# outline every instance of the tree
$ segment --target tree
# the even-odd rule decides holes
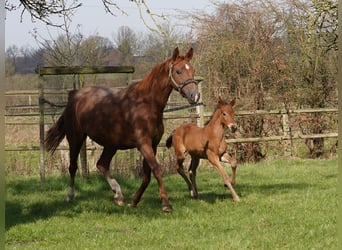
[[[5,0],[5,9],[9,11],[20,10],[21,12],[20,18],[22,19],[23,15],[27,12],[31,17],[32,21],[38,20],[43,22],[47,24],[47,25],[60,27],[63,26],[63,22],[59,23],[55,21],[51,21],[57,19],[66,15],[70,12],[73,12],[82,7],[82,0],[73,0],[67,1],[47,0],[42,1],[30,0],[20,0],[18,4],[14,4],[9,1],[11,0]],[[145,1],[135,0],[126,0],[129,2],[135,3],[135,4],[139,11],[141,19],[148,28],[152,31],[158,31],[160,27],[157,19],[161,19],[165,20],[165,17],[162,15],[157,15],[152,12],[148,6]],[[118,12],[124,15],[128,15],[119,5],[117,0],[97,0],[101,1],[106,12],[114,16]],[[146,22],[146,18],[150,18],[156,28],[149,26]]]
[[[287,81],[282,75],[285,69],[282,65],[284,60],[284,45],[277,35],[278,28],[273,16],[263,9],[260,5],[253,2],[245,2],[240,4],[219,4],[214,15],[197,15],[194,30],[195,28],[200,58],[201,74],[206,78],[206,87],[201,88],[206,92],[206,103],[213,105],[213,101],[220,95],[229,98],[239,97],[240,107],[247,110],[268,109],[274,108],[281,105],[276,98],[281,94],[271,95],[271,93],[277,93],[276,88]],[[264,117],[246,117],[240,123],[244,135],[250,137],[259,137],[264,135]],[[244,160],[258,161],[264,157],[260,143],[244,144]],[[284,102],[285,98],[280,99]]]
[[[117,49],[119,52],[119,60],[121,65],[131,65],[133,62],[133,56],[135,55],[137,48],[137,36],[134,31],[127,26],[120,26],[118,30],[118,31],[115,38],[114,36],[114,39]]]
[[[320,108],[336,104],[337,98],[336,84],[337,62],[336,40],[337,34],[337,14],[336,1],[330,0],[318,1],[314,0],[310,1],[291,0],[287,1],[276,1],[260,0],[229,4],[217,4],[215,14],[198,13],[192,14],[194,36],[197,40],[197,60],[199,65],[198,69],[206,80],[206,85],[201,88],[205,92],[206,104],[211,105],[216,96],[238,97],[241,109],[251,110],[257,109],[298,108],[304,107],[313,108]],[[263,136],[266,132],[264,127],[270,127],[263,118],[248,119],[241,122],[243,133],[253,137]],[[328,126],[319,115],[311,119],[312,127],[307,128],[307,133],[321,133]],[[244,155],[258,161],[263,155],[258,144],[245,144]],[[314,157],[320,156],[323,151],[323,139],[315,139],[309,148],[310,154]]]
[[[171,56],[174,48],[178,46],[185,46],[188,50],[189,45],[186,41],[184,34],[178,29],[170,24],[170,22],[164,22],[160,25],[161,33],[151,33],[146,37],[144,42],[145,46],[144,50],[146,55],[153,58],[154,61],[157,62],[163,61],[167,58]]]
[[[12,45],[6,49],[6,75],[11,75],[15,73],[16,71],[16,64],[17,58],[18,58],[20,54],[19,49],[16,45]]]

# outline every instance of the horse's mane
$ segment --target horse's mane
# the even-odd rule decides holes
[[[169,63],[171,62],[171,58],[170,58],[165,61],[154,66],[150,72],[141,80],[131,84],[128,91],[130,91],[134,89],[138,91],[149,90],[151,90],[150,89],[154,83],[156,81],[161,77],[159,76],[163,76],[167,75],[168,77]]]
[[[148,90],[150,90],[155,81],[161,79],[157,77],[165,76],[166,75],[168,77],[169,66],[172,60],[172,56],[166,60],[154,66],[150,72],[140,81],[134,83],[130,85],[132,89],[127,90],[129,91],[135,89],[139,91]],[[179,55],[174,63],[174,64],[185,59],[185,55]]]

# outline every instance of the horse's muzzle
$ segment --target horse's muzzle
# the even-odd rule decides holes
[[[189,79],[185,81],[178,85],[177,89],[184,98],[185,96],[190,104],[194,104],[198,102],[200,98],[200,94],[198,91],[198,85],[200,81],[193,79]]]
[[[184,95],[187,99],[190,104],[195,104],[199,101],[200,97],[200,93],[197,92],[199,91],[191,90],[189,91],[187,92],[189,93],[184,93]]]

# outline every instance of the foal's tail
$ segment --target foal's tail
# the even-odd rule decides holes
[[[172,138],[173,132],[167,139],[165,143],[167,148],[170,148],[172,145]]]
[[[55,153],[54,152],[65,136],[64,116],[64,111],[63,113],[59,118],[57,122],[47,131],[45,141],[44,140],[46,150],[49,152]]]

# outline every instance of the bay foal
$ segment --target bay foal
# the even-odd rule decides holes
[[[235,99],[229,103],[222,101],[220,97],[217,104],[217,108],[207,125],[202,128],[197,126],[196,124],[186,124],[182,125],[173,131],[166,141],[166,146],[170,148],[172,144],[174,148],[177,160],[176,165],[177,172],[183,177],[189,189],[191,197],[197,198],[198,194],[196,182],[196,172],[200,159],[208,159],[209,161],[219,173],[223,180],[225,186],[227,186],[231,193],[234,201],[239,201],[239,197],[233,187],[235,182],[236,168],[236,160],[227,153],[226,154],[227,144],[224,139],[225,127],[229,128],[231,132],[235,132],[238,129],[235,123],[233,107],[235,103]],[[190,154],[191,158],[191,162],[189,168],[189,175],[190,179],[185,175],[183,163],[187,154]],[[220,163],[220,161],[230,163],[232,168],[232,181]]]

